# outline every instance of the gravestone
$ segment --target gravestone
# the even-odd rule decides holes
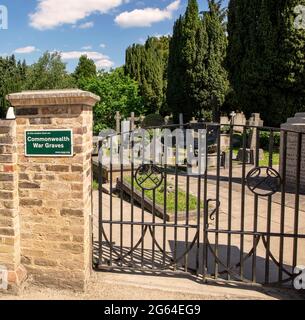
[[[297,113],[294,118],[289,118],[286,123],[281,125],[282,132],[281,133],[281,139],[280,162],[280,168],[281,176],[283,177],[285,172],[284,163],[285,152],[286,154],[286,186],[288,190],[295,191],[297,182],[297,171],[298,161],[300,160],[301,167],[300,174],[300,192],[304,194],[305,192],[305,136],[304,138],[305,130],[305,113]],[[298,135],[302,133],[302,149],[301,154],[298,154]],[[284,150],[284,132],[287,131],[287,139],[286,150]]]
[[[258,113],[254,113],[250,118],[248,121],[247,125],[251,127],[252,127],[249,140],[248,147],[245,151],[245,153],[243,148],[240,149],[237,157],[238,161],[249,163],[252,164],[256,164],[257,160],[256,158],[257,154],[256,149],[257,151],[257,127],[261,127],[264,125],[264,121],[260,118],[260,114]],[[259,160],[263,160],[264,158],[264,153],[262,149],[258,149],[260,150],[258,152]],[[243,131],[243,127],[241,127],[242,129]]]
[[[130,121],[126,120],[125,120],[121,122],[122,133],[128,133],[130,132],[130,128],[131,124]]]
[[[120,112],[116,112],[115,121],[116,119],[116,132],[119,133],[121,132],[121,126],[120,128],[121,122],[121,117]]]
[[[133,112],[131,112],[131,117],[129,118],[130,124],[130,130],[133,131],[134,131],[135,127],[135,123],[137,119],[135,117],[135,113]]]

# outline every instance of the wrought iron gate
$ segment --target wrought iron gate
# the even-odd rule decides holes
[[[119,135],[115,134],[102,138],[99,144],[99,214],[96,221],[98,229],[96,253],[96,268],[103,270],[118,270],[175,273],[188,273],[206,280],[218,279],[267,284],[292,285],[296,266],[305,264],[304,246],[305,230],[304,192],[301,181],[304,170],[301,166],[301,156],[305,141],[302,133],[270,128],[202,123],[197,125],[169,126],[158,128],[149,128],[145,132],[141,129]],[[293,146],[296,154],[286,151]],[[151,152],[148,157],[144,152],[147,147]],[[291,183],[292,173],[295,177]]]

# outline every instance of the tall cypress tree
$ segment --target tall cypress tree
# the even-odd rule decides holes
[[[178,113],[183,113],[185,120],[189,120],[198,109],[198,105],[196,97],[198,97],[198,91],[195,84],[197,80],[196,72],[197,60],[197,46],[198,34],[201,22],[199,15],[199,10],[197,0],[189,0],[185,15],[179,18],[174,25],[173,34],[170,44],[168,75],[168,86],[167,99],[170,110],[172,110],[177,121]]]
[[[167,95],[169,108],[172,110],[177,120],[178,114],[182,112],[184,114],[185,120],[189,120],[192,116],[203,116],[203,111],[213,109],[217,110],[223,104],[228,87],[227,73],[224,67],[224,60],[226,53],[227,42],[225,30],[223,23],[224,19],[224,13],[221,7],[222,1],[208,0],[209,7],[209,11],[203,13],[203,17],[200,19],[197,0],[189,0],[187,9],[185,15],[181,17],[176,21],[170,45],[170,51],[168,71],[168,93]]]
[[[208,1],[209,7],[209,11],[204,14],[203,19],[203,29],[207,36],[208,44],[207,53],[205,62],[206,66],[206,75],[204,78],[205,81],[203,90],[205,99],[203,101],[202,109],[213,111],[214,117],[214,122],[219,120],[220,107],[224,104],[226,94],[227,94],[229,85],[227,72],[225,68],[225,59],[227,47],[227,38],[225,30],[224,21],[226,13],[221,7],[222,1],[210,0]]]
[[[305,110],[305,31],[296,29],[294,25],[295,18],[294,9],[297,5],[305,4],[305,0],[231,0],[229,5],[228,32],[229,43],[227,60],[230,80],[240,107],[244,111],[248,114],[259,111],[266,123],[272,126],[278,126],[296,112]]]
[[[173,35],[170,41],[169,50],[168,76],[167,103],[170,111],[171,110],[177,119],[179,112],[185,113],[187,101],[187,97],[185,93],[185,70],[184,68],[185,64],[184,60],[182,56],[182,46],[183,24],[183,17],[181,16],[175,23],[173,31]]]

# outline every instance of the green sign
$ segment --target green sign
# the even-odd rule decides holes
[[[44,130],[40,131],[25,131],[25,156],[38,156],[53,157],[66,157],[73,156],[73,135],[72,130]]]

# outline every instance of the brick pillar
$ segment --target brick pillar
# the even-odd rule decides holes
[[[90,93],[78,90],[62,90],[64,91],[25,92],[9,95],[8,99],[16,110],[17,134],[17,145],[19,180],[19,200],[21,223],[21,249],[22,263],[36,283],[58,288],[68,288],[76,290],[84,290],[91,271],[91,256],[92,248],[90,228],[92,210],[91,193],[92,173],[91,166],[93,114],[91,109],[100,98]],[[25,130],[46,130],[50,129],[73,129],[73,135],[74,153],[73,157],[25,157]]]
[[[20,259],[20,226],[19,219],[18,196],[18,183],[17,164],[16,141],[16,124],[15,120],[0,120],[0,290],[18,291],[20,285],[26,276],[26,270],[21,266]],[[1,286],[8,280],[8,287]]]
[[[289,118],[286,123],[281,125],[281,129],[286,130],[287,132],[287,139],[286,154],[287,152],[286,161],[286,185],[289,191],[296,191],[297,171],[297,162],[300,157],[301,159],[300,184],[300,192],[305,194],[305,113],[297,113],[294,118]],[[281,145],[280,170],[282,174],[283,172],[283,130],[281,136]],[[298,133],[302,133],[302,152],[299,156],[298,151]]]

